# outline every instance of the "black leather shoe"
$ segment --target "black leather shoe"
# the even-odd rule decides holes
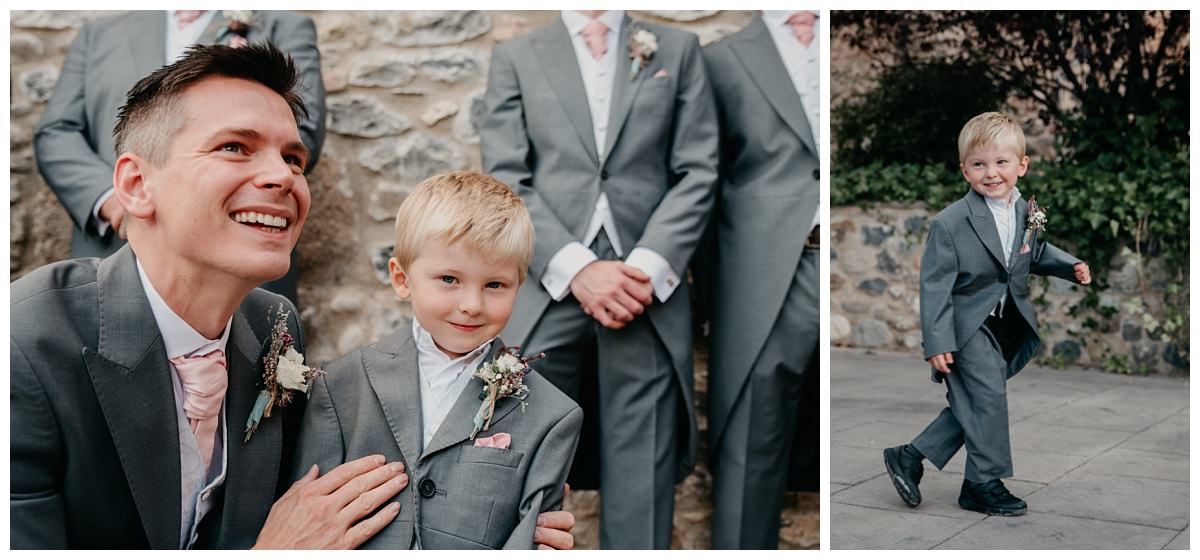
[[[889,476],[902,500],[910,507],[917,507],[921,502],[921,495],[918,487],[924,472],[921,454],[908,444],[883,450],[884,464]]]
[[[1011,516],[1023,515],[1027,510],[1027,503],[1011,494],[998,478],[985,483],[975,483],[964,479],[959,499],[959,505],[965,509],[976,511],[990,515]]]

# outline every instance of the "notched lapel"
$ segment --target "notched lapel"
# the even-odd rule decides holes
[[[652,72],[655,57],[651,56],[646,68],[640,69],[634,79],[630,80],[628,76],[631,60],[629,56],[629,38],[638,23],[627,16],[624,16],[617,48],[619,52],[615,67],[613,91],[610,97],[613,101],[605,141],[605,150],[601,159],[602,163],[606,161],[622,131],[634,101],[647,74]]]
[[[1003,268],[1008,269],[1008,264],[1004,256],[997,227],[991,213],[981,195],[972,190],[967,196],[968,207],[970,211],[969,223],[977,236],[992,256]]]
[[[402,321],[395,334],[386,337],[374,346],[362,351],[362,366],[380,404],[401,454],[406,461],[411,462],[417,460],[421,448],[423,423],[421,411],[418,370],[419,366],[410,322]]]
[[[428,446],[421,455],[421,461],[434,454],[470,438],[475,416],[483,402],[479,397],[485,386],[480,379],[472,377],[457,399]],[[509,397],[497,400],[488,432],[481,431],[477,437],[493,432],[497,423],[510,413],[521,403],[518,399]],[[484,363],[495,359],[504,347],[503,343],[498,337],[492,344],[490,355]]]
[[[576,132],[592,161],[599,165],[599,161],[591,115],[579,66],[571,39],[560,17],[543,35],[533,38],[532,42],[535,59],[542,62],[539,67],[562,107],[566,117]]]
[[[799,95],[790,79],[788,72],[765,24],[760,17],[754,17],[744,30],[729,42],[731,50],[781,119],[793,130],[812,153],[817,155],[816,143]]]
[[[1028,204],[1023,197],[1017,203],[1015,228],[1011,256],[1009,261],[1010,267],[1017,262],[1022,247],[1028,212]]]

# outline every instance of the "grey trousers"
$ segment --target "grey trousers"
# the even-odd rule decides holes
[[[531,333],[523,351],[527,353],[546,352],[546,357],[533,365],[539,373],[582,406],[598,427],[598,438],[590,438],[585,424],[575,459],[598,456],[602,506],[600,544],[603,549],[664,549],[670,547],[675,488],[675,477],[680,451],[676,435],[684,404],[669,352],[644,313],[619,330],[608,330],[585,313],[571,294],[562,301],[551,303]],[[617,258],[603,233],[592,248],[601,259]]]
[[[1007,368],[1001,346],[989,328],[984,324],[956,355],[950,374],[944,376],[949,404],[911,443],[940,470],[965,443],[967,450],[965,479],[979,483],[1013,476],[1006,392]]]
[[[725,432],[710,454],[710,465],[713,475],[714,506],[712,531],[714,549],[778,549],[781,511],[791,447],[796,444],[797,419],[806,375],[820,375],[808,366],[819,344],[819,250],[805,249],[778,317],[731,412]],[[805,433],[800,437],[819,437],[817,425]]]

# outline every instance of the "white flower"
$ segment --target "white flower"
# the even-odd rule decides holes
[[[289,345],[286,353],[280,356],[276,368],[276,379],[278,384],[285,389],[307,391],[307,380],[305,375],[309,369],[303,362],[305,357]]]
[[[230,20],[234,22],[238,22],[248,25],[251,21],[252,17],[252,11],[248,10],[224,10],[222,13]]]
[[[523,370],[524,366],[518,358],[508,353],[503,353],[496,361],[496,368],[501,371],[506,372],[514,372]]]
[[[633,32],[632,38],[634,42],[641,46],[646,58],[655,53],[657,49],[657,43],[656,36],[652,33],[645,29],[638,29]]]

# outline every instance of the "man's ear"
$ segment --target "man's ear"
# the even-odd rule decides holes
[[[411,289],[409,283],[409,278],[396,258],[392,257],[388,262],[390,280],[394,291],[400,299],[408,299],[411,295]]]
[[[114,195],[129,215],[141,219],[148,219],[154,216],[154,204],[147,184],[148,180],[147,173],[150,169],[149,164],[138,155],[128,152],[121,155],[115,163],[113,178]]]

